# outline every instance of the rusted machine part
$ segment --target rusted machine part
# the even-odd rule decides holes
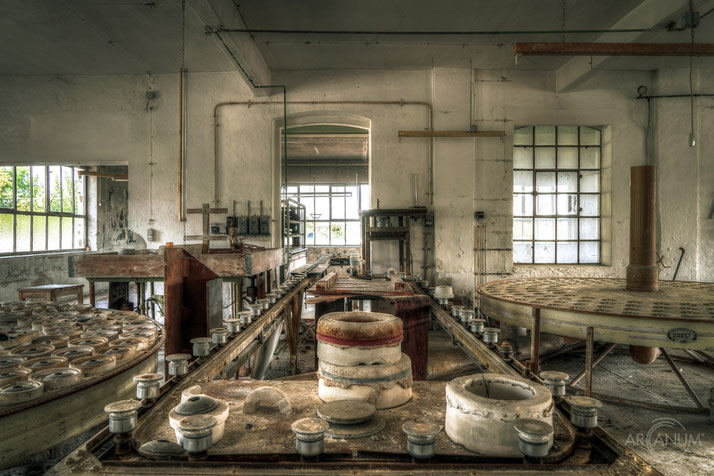
[[[652,166],[638,166],[631,168],[630,203],[630,262],[626,271],[626,289],[630,291],[640,291],[651,292],[658,291],[658,270],[656,258],[656,168]]]
[[[660,353],[660,349],[656,347],[639,346],[631,345],[630,344],[629,349],[631,358],[636,362],[640,364],[646,365],[652,363],[659,357]]]

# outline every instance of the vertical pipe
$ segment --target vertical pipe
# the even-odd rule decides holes
[[[183,84],[184,68],[182,67],[179,71],[179,142],[178,165],[178,221],[184,221],[183,212],[183,147],[184,143],[183,136]]]
[[[652,166],[638,166],[631,168],[630,203],[630,262],[626,272],[626,289],[630,291],[658,291],[658,270],[656,259],[656,168]]]

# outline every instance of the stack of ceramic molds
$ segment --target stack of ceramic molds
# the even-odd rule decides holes
[[[407,402],[412,396],[412,373],[410,358],[401,352],[401,342],[403,338],[403,328],[401,320],[395,316],[388,314],[356,311],[329,313],[319,319],[317,330],[319,367],[318,372],[319,381],[318,394],[321,399],[326,402],[342,400],[358,400],[370,402],[378,409],[392,408]]]

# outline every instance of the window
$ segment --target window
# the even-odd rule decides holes
[[[292,184],[287,187],[287,198],[293,198],[306,206],[306,246],[355,246],[361,244],[361,232],[360,211],[369,208],[369,185],[365,184],[356,185],[338,184],[323,185],[319,184]]]
[[[86,231],[85,182],[75,167],[55,166],[0,166],[0,254],[81,249],[86,245]]]
[[[600,263],[601,130],[593,127],[563,126],[530,126],[515,128],[513,158],[514,169],[513,228],[513,253],[514,263],[537,264],[587,264]]]

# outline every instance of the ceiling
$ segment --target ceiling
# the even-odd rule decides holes
[[[182,44],[182,0],[0,0],[0,74],[128,74],[177,72],[185,56],[185,64],[191,71],[230,71],[235,69],[212,36],[205,34],[204,25],[187,5],[185,20],[185,40]],[[561,0],[363,0],[359,3],[324,0],[187,0],[187,4],[208,2],[239,11],[248,29],[382,31],[446,31],[561,30]],[[471,62],[475,68],[493,69],[514,68],[512,48],[515,41],[561,41],[561,34],[537,35],[355,35],[272,33],[253,33],[252,37],[271,70],[314,69],[429,68],[436,57],[441,64]],[[645,0],[566,0],[566,29],[607,29]],[[687,58],[617,58],[602,65],[606,69],[655,69],[666,66],[687,66]],[[525,57],[519,62],[518,69],[555,69],[567,61],[569,57]],[[714,18],[713,14],[703,20],[697,31],[697,41],[714,41]],[[646,41],[689,41],[689,32],[671,33],[646,34]],[[590,41],[598,37],[598,33],[568,35],[568,41]],[[709,8],[712,0],[696,0],[695,5]],[[683,11],[688,0],[670,0]],[[223,28],[239,28],[243,25],[224,23]],[[225,33],[238,36],[248,33]],[[676,13],[671,20],[679,20]]]

